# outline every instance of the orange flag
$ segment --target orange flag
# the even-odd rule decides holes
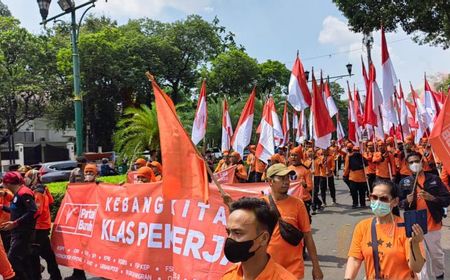
[[[441,161],[448,172],[450,172],[450,103],[449,99],[447,99],[435,122],[433,129],[429,137],[429,140],[431,144],[435,154]]]
[[[149,76],[152,83],[155,99],[160,137],[161,155],[162,155],[164,179],[162,181],[162,192],[165,199],[196,199],[208,202],[209,192],[208,181],[206,165],[204,160],[199,154],[179,120],[173,103],[169,96],[163,92],[150,74]]]

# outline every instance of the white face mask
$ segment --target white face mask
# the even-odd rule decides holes
[[[420,173],[418,172],[422,171],[422,164],[420,163],[413,163],[409,165],[410,170],[414,173]]]
[[[93,175],[85,175],[85,182],[93,182],[95,180],[95,176]]]

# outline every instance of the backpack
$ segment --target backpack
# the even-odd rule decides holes
[[[349,167],[351,171],[355,171],[364,169],[363,159],[361,154],[359,153],[355,153],[349,157]]]

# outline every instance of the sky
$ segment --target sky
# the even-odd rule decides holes
[[[236,42],[244,46],[248,54],[261,62],[271,59],[281,61],[291,70],[297,50],[306,70],[313,68],[317,76],[321,68],[325,76],[347,75],[346,64],[351,62],[355,76],[343,78],[336,81],[346,88],[346,80],[363,90],[364,84],[361,75],[361,55],[366,59],[367,55],[362,43],[362,35],[349,30],[346,19],[330,0],[309,1],[303,0],[147,0],[98,0],[96,7],[90,10],[89,14],[105,15],[117,20],[119,24],[124,24],[130,19],[146,17],[166,22],[181,20],[190,14],[198,14],[210,22],[217,15],[221,24],[234,33]],[[399,28],[396,33],[386,34],[390,55],[397,76],[401,81],[404,89],[407,93],[410,80],[416,89],[423,89],[423,77],[425,72],[430,76],[450,73],[450,50],[425,45],[421,46],[412,41],[410,37]],[[18,18],[23,26],[33,33],[41,32],[39,8],[36,1],[24,0],[2,0],[10,9],[14,17]],[[378,82],[381,86],[381,32],[375,32],[372,56],[379,78]],[[61,12],[56,0],[53,0],[50,7],[49,17]],[[88,1],[75,0],[77,6]]]

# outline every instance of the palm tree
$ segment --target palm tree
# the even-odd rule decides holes
[[[117,129],[113,135],[114,149],[119,153],[119,157],[122,158],[132,159],[146,150],[158,149],[159,145],[159,132],[157,118],[156,107],[154,103],[152,103],[151,108],[145,105],[141,105],[139,109],[134,107],[126,108],[124,112],[124,117],[119,120],[117,124]]]

